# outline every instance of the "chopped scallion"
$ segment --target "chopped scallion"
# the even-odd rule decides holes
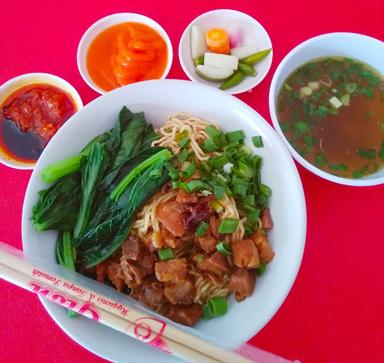
[[[174,258],[174,254],[172,249],[170,248],[166,248],[158,250],[158,253],[160,260],[164,261],[167,260],[172,259]]]
[[[222,168],[225,164],[229,162],[229,160],[226,154],[222,154],[222,155],[214,157],[210,160],[210,163],[212,167],[218,170]]]
[[[203,237],[205,235],[209,228],[209,224],[203,221],[201,221],[197,229],[196,230],[196,235],[199,237]]]
[[[298,121],[295,125],[296,130],[300,133],[305,133],[310,131],[310,129],[308,125],[305,121]]]
[[[245,197],[248,189],[248,185],[250,185],[246,182],[236,182],[238,183],[234,184],[232,189],[234,194],[238,196]]]
[[[206,127],[204,131],[208,134],[209,137],[214,138],[218,137],[222,134],[215,126],[211,125],[210,125]]]
[[[357,87],[357,84],[355,83],[347,83],[345,86],[345,90],[349,93],[354,93],[352,92],[356,91]]]
[[[224,209],[222,205],[216,200],[215,200],[211,202],[211,205],[215,212],[217,213],[221,213],[223,210]]]
[[[212,138],[208,138],[210,139],[205,140],[203,146],[204,144],[204,148],[207,152],[211,152],[217,150],[219,147],[219,145],[216,140],[215,142],[216,139]]]
[[[359,148],[358,150],[357,148],[357,154],[361,157],[369,160],[377,158],[376,157],[376,150],[374,148],[368,149],[363,149]]]
[[[210,319],[215,317],[213,315],[208,304],[204,304],[202,308],[203,316],[204,319]]]
[[[228,234],[235,233],[237,229],[239,224],[239,220],[234,218],[225,218],[221,220],[218,230],[218,232],[224,234]]]
[[[237,176],[249,179],[253,176],[253,171],[252,167],[243,160],[239,160],[234,169],[234,172]]]
[[[185,148],[183,148],[179,153],[177,156],[177,158],[180,163],[184,163],[188,158],[189,154],[188,150]]]
[[[331,170],[335,170],[344,171],[348,170],[348,166],[347,166],[344,164],[330,164],[329,167]]]
[[[180,181],[173,180],[172,183],[172,187],[173,189],[177,189],[180,188]]]
[[[210,299],[209,298],[208,302],[210,309],[213,313],[214,316],[221,316],[226,314],[227,310],[227,302],[225,298],[223,297],[214,297]]]
[[[322,154],[317,154],[315,158],[315,162],[316,166],[321,167],[325,165],[326,163],[326,159],[324,155]]]
[[[178,143],[181,148],[185,148],[190,142],[190,139],[188,138],[185,138],[181,139]]]
[[[198,180],[193,180],[187,183],[187,189],[191,192],[203,189],[206,189],[206,186],[202,181]]]
[[[252,139],[253,144],[256,148],[260,148],[263,147],[263,141],[261,136],[253,136]]]
[[[363,177],[363,171],[359,170],[354,170],[356,171],[353,171],[352,177],[356,179],[359,178]]]
[[[260,184],[259,189],[260,193],[267,197],[268,199],[271,196],[272,192],[271,188],[266,185],[262,184]]]
[[[255,204],[255,196],[253,195],[247,195],[245,198],[245,203],[249,205],[254,206]]]
[[[196,166],[194,162],[185,162],[183,165],[183,177],[188,178],[189,178],[194,174],[196,170]]]
[[[223,297],[214,297],[209,299],[207,303],[203,306],[203,314],[204,318],[209,319],[225,315],[227,312],[227,302],[225,298]]]
[[[343,106],[349,106],[350,104],[350,99],[351,95],[348,93],[346,94],[345,94],[340,98],[341,102],[345,105]]]
[[[245,137],[245,135],[243,131],[241,130],[236,130],[238,131],[234,131],[226,133],[225,136],[229,144],[230,143],[237,142],[243,140]]]
[[[173,166],[171,162],[169,162],[165,164],[166,169],[167,167],[168,173],[169,175],[172,180],[177,180],[179,178],[179,174],[177,169]]]
[[[253,210],[250,210],[246,212],[246,216],[248,221],[252,222],[256,222],[259,219],[260,215],[260,209],[253,208]]]
[[[225,188],[223,186],[215,185],[213,189],[215,197],[218,199],[222,199],[224,197],[225,193]]]
[[[264,263],[260,263],[260,265],[257,269],[256,272],[258,276],[262,275],[265,272],[266,268],[266,264]]]
[[[232,254],[231,250],[229,246],[225,241],[220,241],[216,246],[217,251],[221,253],[222,255],[226,256],[230,256]]]

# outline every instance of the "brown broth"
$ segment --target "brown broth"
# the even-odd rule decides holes
[[[286,137],[298,153],[308,161],[325,171],[342,177],[357,178],[374,173],[384,166],[384,77],[364,63],[354,60],[334,57],[317,59],[305,64],[296,70],[287,78],[278,94],[277,102],[279,123]],[[340,101],[344,101],[343,105],[336,109],[329,100],[334,96]]]

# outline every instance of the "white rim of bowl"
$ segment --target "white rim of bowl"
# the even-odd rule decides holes
[[[158,22],[151,18],[147,16],[141,14],[128,12],[118,13],[111,14],[99,19],[95,22],[85,31],[80,40],[77,48],[77,52],[76,57],[78,70],[82,78],[87,85],[95,91],[100,94],[104,94],[110,92],[104,90],[99,87],[93,82],[86,69],[86,58],[84,61],[84,70],[83,68],[80,54],[83,49],[86,45],[86,39],[94,28],[101,24],[108,19],[121,17],[124,16],[130,17],[129,16],[137,17],[139,19],[133,20],[128,19],[125,21],[123,20],[115,23],[115,25],[130,21],[134,22],[138,22],[149,26],[153,28],[150,24],[158,26],[160,30],[155,29],[160,35],[166,43],[168,53],[168,57],[166,66],[164,71],[160,79],[165,79],[168,75],[172,65],[173,61],[173,49],[171,41],[167,32]],[[88,51],[89,46],[95,38],[101,32],[98,32],[96,36],[90,41],[85,52],[86,56]],[[111,25],[103,29],[104,30],[114,25]],[[142,21],[139,20],[141,17]]]
[[[182,53],[182,39],[187,36],[187,33],[195,22],[199,20],[206,15],[218,12],[230,12],[240,14],[248,18],[253,22],[257,23],[264,32],[269,41],[271,45],[271,52],[269,53],[271,57],[271,61],[264,74],[261,78],[258,83],[257,83],[251,87],[245,87],[236,91],[232,91],[229,89],[222,92],[234,95],[246,92],[254,88],[260,84],[265,78],[269,72],[272,65],[273,59],[273,45],[269,34],[265,28],[260,22],[250,15],[244,12],[237,10],[224,8],[222,9],[217,9],[206,12],[198,16],[191,21],[187,26],[183,32],[181,36],[179,41],[178,52],[179,62],[184,72],[190,80],[197,83],[201,83],[198,79],[191,74],[185,65],[183,60]]]
[[[40,72],[36,72],[32,73],[28,73],[20,75],[10,79],[4,83],[0,85],[0,93],[5,88],[9,87],[15,84],[16,88],[13,92],[20,88],[29,84],[37,83],[46,83],[51,84],[55,86],[68,93],[72,98],[77,108],[77,112],[83,108],[83,103],[79,93],[69,82],[62,78],[56,75],[48,73]],[[0,163],[9,167],[20,170],[33,170],[37,161],[31,164],[15,163],[6,159],[0,158]],[[17,88],[17,83],[25,83],[18,87]],[[31,82],[28,81],[30,78]]]
[[[293,158],[305,168],[316,175],[329,181],[344,185],[353,186],[372,186],[382,184],[384,183],[384,177],[379,177],[371,179],[352,179],[336,176],[326,172],[316,167],[301,156],[291,145],[289,141],[288,141],[280,127],[276,113],[275,96],[275,92],[277,92],[277,83],[283,68],[288,62],[297,52],[311,44],[316,43],[319,39],[348,36],[359,37],[363,39],[368,39],[377,42],[378,45],[383,46],[383,42],[375,38],[363,34],[348,32],[334,32],[332,33],[326,33],[311,38],[294,47],[283,59],[277,67],[272,79],[269,92],[269,109],[272,122],[275,129],[289,150]]]

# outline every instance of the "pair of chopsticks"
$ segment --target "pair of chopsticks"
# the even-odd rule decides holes
[[[102,295],[95,291],[73,282],[31,263],[20,255],[20,251],[0,242],[0,277],[18,286],[35,293],[103,324],[132,337],[157,347],[189,362],[198,362],[247,363],[251,361],[233,352],[222,349],[204,340],[155,317],[140,311],[130,306],[123,308],[121,303]]]

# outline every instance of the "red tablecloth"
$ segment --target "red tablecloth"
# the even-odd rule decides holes
[[[384,335],[384,290],[382,281],[384,274],[384,245],[382,211],[384,204],[384,187],[354,188],[333,184],[311,174],[299,166],[308,208],[308,232],[303,262],[297,279],[286,301],[268,325],[251,340],[252,344],[288,358],[296,358],[304,362],[382,362]],[[0,83],[23,73],[40,71],[56,74],[68,80],[80,93],[85,104],[98,96],[82,80],[76,66],[76,49],[83,32],[96,20],[108,14],[119,12],[135,12],[150,16],[163,25],[168,32],[173,43],[175,56],[169,78],[186,78],[179,64],[177,54],[178,42],[186,25],[199,14],[217,8],[231,8],[247,12],[261,22],[270,34],[274,48],[274,63],[266,79],[251,93],[238,96],[270,121],[267,98],[271,77],[279,62],[290,49],[307,38],[323,33],[337,31],[359,32],[384,40],[383,26],[384,12],[384,0],[326,0],[314,2],[302,1],[196,1],[174,3],[170,1],[76,0],[58,1],[14,1],[0,1]],[[6,282],[0,281],[0,361],[5,362],[49,362],[56,361],[79,362],[96,362],[102,360],[83,349],[64,334],[50,318],[36,297]],[[29,171],[19,171],[0,165],[0,240],[21,248],[21,213],[24,194],[30,175]]]

